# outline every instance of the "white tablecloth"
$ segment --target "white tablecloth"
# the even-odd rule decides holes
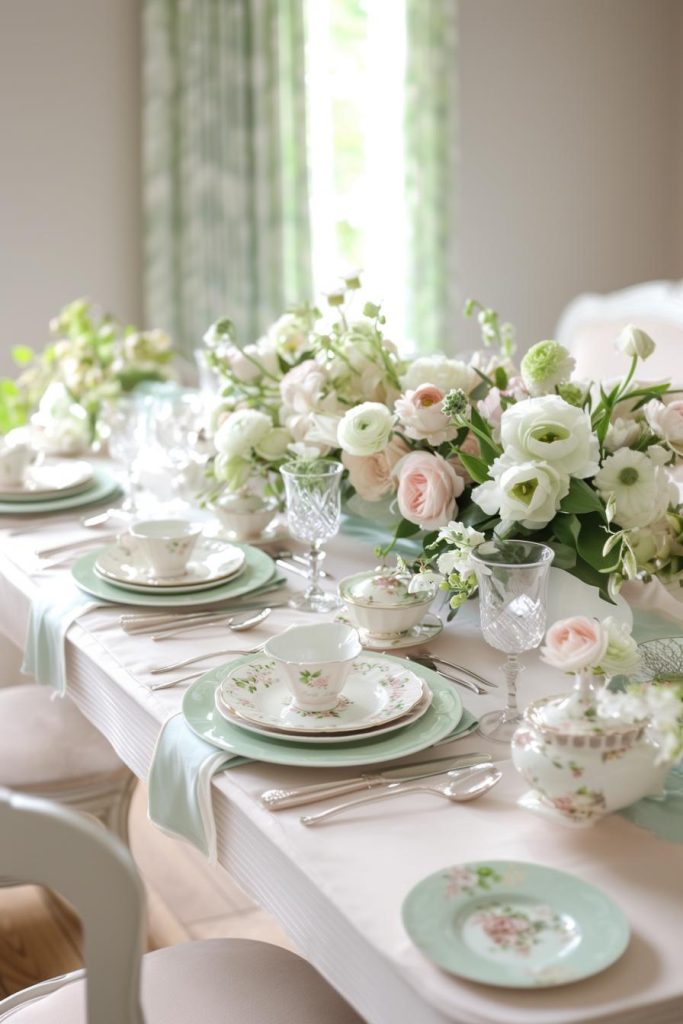
[[[502,783],[479,802],[454,807],[424,795],[369,806],[324,827],[309,830],[300,825],[297,809],[273,814],[260,807],[256,796],[265,788],[333,779],[349,773],[249,764],[224,772],[213,783],[219,860],[257,901],[273,913],[305,954],[371,1024],[565,1024],[609,1021],[672,1024],[683,1019],[683,973],[680,968],[683,931],[683,847],[663,841],[616,815],[589,829],[569,829],[516,807],[524,786],[507,760]],[[633,928],[630,945],[621,960],[599,976],[558,989],[523,991],[499,990],[452,978],[429,963],[412,944],[401,925],[401,903],[411,887],[425,875],[454,863],[485,858],[527,860],[570,871],[604,889],[624,910]],[[97,609],[73,624],[67,636],[68,692],[140,778],[145,778],[160,724],[178,709],[183,689],[151,692],[149,667],[208,650],[254,644],[289,624],[293,613],[281,608],[258,630],[241,635],[213,632],[161,643],[126,636],[118,626],[119,609]],[[0,532],[0,628],[19,645],[25,635],[31,593],[45,577],[28,575],[32,547],[73,537],[67,525],[46,525],[44,533],[21,536]],[[475,606],[469,605],[432,645],[432,650],[496,679],[501,656],[481,642]],[[522,702],[567,687],[565,678],[545,667],[531,654],[519,685]],[[372,564],[372,553],[358,543],[341,537],[330,545],[329,568],[337,577]],[[459,691],[475,714],[502,705],[503,687],[482,698]],[[470,737],[438,753],[488,749],[481,737]],[[495,757],[508,756],[504,748],[495,746]],[[64,587],[72,585],[65,569]]]

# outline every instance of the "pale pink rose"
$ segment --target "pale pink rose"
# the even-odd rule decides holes
[[[286,373],[280,383],[280,392],[283,404],[288,413],[303,414],[309,413],[318,404],[323,390],[327,382],[327,372],[316,360],[308,359]]]
[[[423,384],[416,389],[407,391],[395,402],[395,410],[401,421],[407,436],[416,440],[427,440],[431,445],[437,446],[456,437],[457,431],[442,410],[444,392],[436,386],[429,384]]]
[[[401,515],[407,520],[429,530],[444,527],[457,516],[456,498],[461,494],[465,486],[464,481],[447,461],[437,455],[417,450],[408,455],[397,465],[396,470],[399,480],[397,497]]]
[[[653,432],[660,436],[673,451],[680,456],[683,456],[683,400],[675,399],[666,404],[656,400],[652,400],[645,405],[644,410],[647,421]]]
[[[393,473],[394,467],[406,454],[408,450],[406,445],[399,437],[393,437],[383,451],[367,456],[355,456],[343,451],[341,458],[344,465],[349,471],[349,480],[359,496],[366,501],[377,501],[394,490],[395,484]]]
[[[492,387],[484,399],[477,402],[477,409],[482,418],[486,421],[491,428],[493,438],[496,442],[500,442],[501,433],[500,428],[503,409],[501,399],[501,391],[496,387]]]
[[[597,620],[581,616],[556,621],[546,632],[546,644],[541,650],[541,658],[548,664],[568,673],[574,673],[598,667],[605,654],[608,643],[608,634]]]

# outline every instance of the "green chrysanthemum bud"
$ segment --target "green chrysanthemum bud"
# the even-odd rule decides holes
[[[520,369],[525,385],[532,395],[537,396],[552,393],[556,386],[568,381],[575,366],[575,361],[566,348],[553,340],[544,340],[531,347],[522,360]]]

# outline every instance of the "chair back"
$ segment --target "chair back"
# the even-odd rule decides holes
[[[639,363],[636,375],[638,380],[645,381],[672,379],[675,386],[683,386],[683,282],[654,281],[638,285],[605,295],[587,294],[579,296],[570,303],[561,315],[555,334],[556,340],[567,347],[577,360],[576,377],[586,379],[607,380],[621,376],[628,368],[628,358],[615,351],[614,342],[621,330],[630,323],[646,331],[658,345],[655,352],[645,361]]]
[[[131,856],[123,843],[105,831],[98,823],[57,804],[0,788],[0,873],[20,882],[43,885],[58,892],[73,904],[82,921],[84,933],[84,956],[86,971],[87,1017],[89,1024],[144,1024],[139,995],[139,976],[144,934],[144,890]]]

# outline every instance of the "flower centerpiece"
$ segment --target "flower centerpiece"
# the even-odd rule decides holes
[[[142,332],[133,327],[123,327],[110,315],[96,312],[87,300],[81,299],[66,305],[49,325],[55,340],[38,354],[27,346],[15,346],[12,355],[22,370],[18,380],[0,380],[0,432],[5,433],[31,420],[46,446],[64,451],[79,451],[93,441],[103,405],[145,381],[159,381],[169,378],[174,353],[171,340],[165,332],[157,329]]]
[[[379,549],[386,556],[398,539],[414,537],[417,544],[413,569],[440,573],[454,610],[477,588],[467,553],[483,539],[521,537],[546,543],[555,551],[555,564],[613,596],[626,578],[677,578],[683,567],[683,511],[670,471],[683,452],[683,403],[669,383],[639,383],[635,371],[654,349],[652,338],[634,326],[626,328],[615,341],[626,362],[621,378],[599,383],[573,379],[574,360],[564,347],[549,339],[532,346],[517,366],[513,361],[515,331],[492,310],[470,300],[464,312],[478,316],[485,347],[467,362],[439,354],[405,360],[385,334],[385,318],[375,303],[358,304],[359,280],[356,274],[328,298],[328,314],[308,305],[285,315],[257,342],[240,347],[229,319],[216,322],[206,335],[210,360],[224,377],[224,401],[217,413],[215,475],[218,487],[234,493],[260,484],[277,493],[279,465],[293,456],[340,458],[346,468],[346,504],[391,532]]]

